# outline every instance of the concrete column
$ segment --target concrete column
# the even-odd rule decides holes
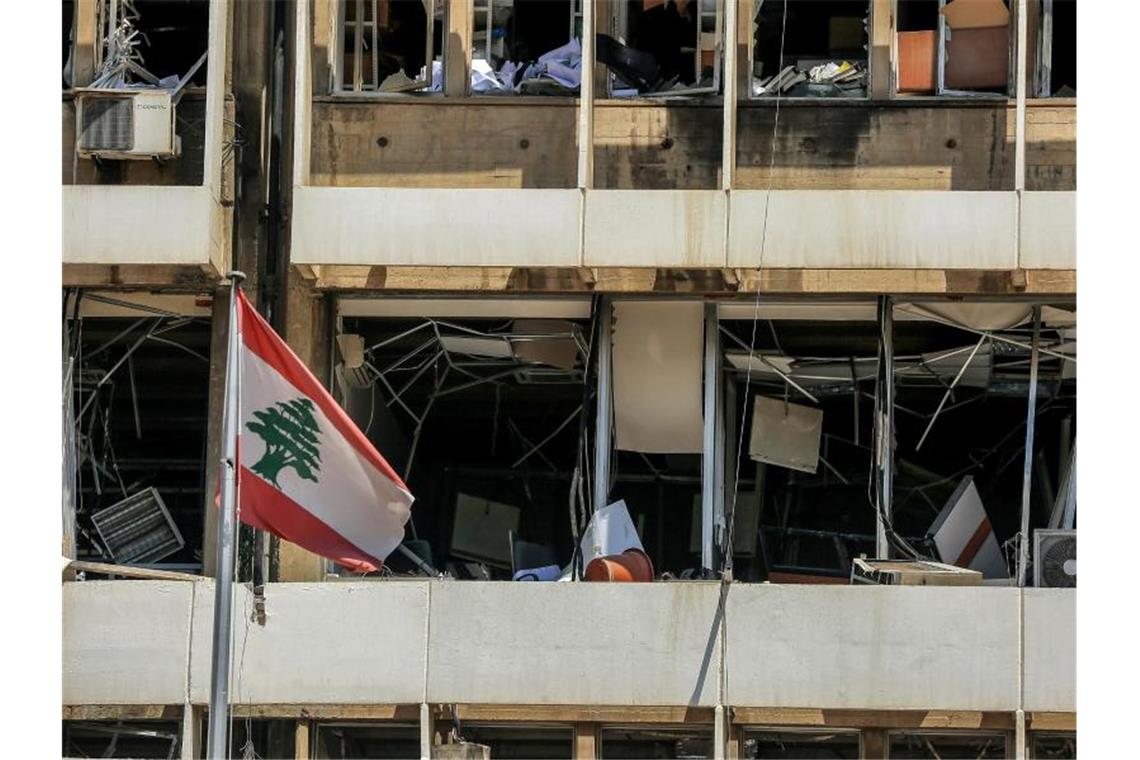
[[[714,760],[725,760],[727,747],[726,726],[726,712],[723,705],[716,705],[714,712],[714,745],[713,750]]]
[[[313,372],[316,377],[327,385],[327,373],[330,345],[325,297],[301,277],[295,269],[290,269],[288,276],[285,328],[286,341],[296,354]],[[304,582],[319,581],[324,578],[324,560],[319,556],[283,539],[279,546],[278,580],[285,582]]]
[[[294,756],[296,760],[310,760],[311,754],[311,738],[312,726],[311,721],[305,720],[297,720],[295,729]]]
[[[1027,746],[1026,715],[1024,710],[1018,709],[1015,714],[1015,738],[1014,757],[1018,760],[1026,760],[1028,756]]]
[[[575,733],[574,740],[575,744],[574,753],[575,760],[594,760],[599,757],[600,731],[597,723],[580,723],[575,726]]]
[[[611,298],[604,296],[600,299],[598,311],[597,376],[597,391],[595,429],[594,489],[593,498],[595,511],[606,506],[609,491],[610,469],[611,433],[613,414],[611,389],[612,369],[612,324],[613,310]]]
[[[429,705],[425,703],[421,703],[420,708],[419,724],[420,736],[420,752],[421,760],[430,760],[434,736],[434,717]]]
[[[183,708],[181,727],[180,760],[197,760],[202,756],[201,733],[202,708],[187,704]]]
[[[885,100],[890,98],[892,77],[893,73],[891,52],[893,47],[894,27],[892,16],[894,4],[893,0],[872,0],[872,22],[869,31],[869,47],[871,51],[870,70],[870,94],[872,99]]]
[[[73,86],[80,87],[90,84],[94,77],[96,52],[100,42],[99,31],[96,27],[96,15],[98,0],[77,0],[76,5],[74,24],[73,73]]]
[[[861,740],[861,757],[865,760],[882,760],[887,757],[887,734],[885,730],[880,728],[869,728],[862,731]]]
[[[202,552],[202,574],[211,577],[216,577],[217,520],[218,516],[215,500],[218,483],[218,468],[221,452],[226,362],[228,334],[228,288],[214,291],[211,326],[210,361],[206,440],[204,509]]]
[[[473,0],[447,0],[446,18],[447,34],[444,44],[444,92],[446,97],[464,97],[469,95],[473,29]]]

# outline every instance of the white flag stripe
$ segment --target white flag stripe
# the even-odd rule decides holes
[[[277,476],[278,484],[283,493],[354,545],[373,556],[384,558],[403,540],[405,522],[410,515],[408,494],[361,456],[314,403],[313,414],[319,427],[320,470],[315,472],[318,483],[302,478],[290,467],[283,468]],[[307,397],[254,352],[243,346],[241,425],[241,456],[244,467],[252,468],[266,451],[265,442],[245,426],[254,419],[253,412],[273,407],[278,403]],[[243,477],[257,477],[250,472]]]

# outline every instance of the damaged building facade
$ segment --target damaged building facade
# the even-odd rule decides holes
[[[404,543],[381,572],[360,576],[273,536],[241,528],[236,586],[231,745],[235,757],[561,757],[936,758],[1075,758],[1076,326],[1076,0],[288,0],[74,0],[63,3],[63,555],[63,755],[202,758],[209,690],[229,270],[245,272],[244,292],[347,411],[416,495]]]

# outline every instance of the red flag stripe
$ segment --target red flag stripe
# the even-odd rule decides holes
[[[961,567],[969,567],[985,541],[992,531],[992,527],[987,517],[982,520],[956,560],[952,564]]]
[[[242,466],[239,477],[240,519],[255,528],[267,531],[330,559],[351,570],[361,572],[375,571],[384,565],[382,561],[360,549],[310,512],[247,468]]]
[[[362,457],[406,492],[407,486],[316,378],[252,306],[243,293],[239,291],[240,321],[239,327],[244,345],[277,371],[292,385],[316,404],[342,435]]]

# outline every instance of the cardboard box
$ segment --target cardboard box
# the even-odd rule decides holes
[[[932,94],[936,91],[937,32],[933,30],[897,33],[898,62],[898,73],[897,92],[904,93]]]
[[[946,48],[945,86],[950,89],[989,89],[1004,90],[1008,85],[1010,49],[1010,28],[1008,24],[1004,26],[990,27],[956,28],[949,31]]]

